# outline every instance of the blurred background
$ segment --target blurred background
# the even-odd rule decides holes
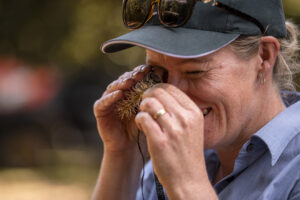
[[[100,52],[99,47],[104,41],[129,31],[122,25],[121,12],[121,0],[21,0],[0,0],[0,148],[0,199],[11,200],[34,200],[63,199],[82,200],[90,198],[97,177],[102,155],[102,144],[97,132],[93,112],[93,104],[100,96],[108,84],[115,79],[122,73],[144,62],[144,51],[137,47],[118,53],[110,55],[105,55]],[[284,0],[283,3],[288,17],[300,25],[300,0]]]

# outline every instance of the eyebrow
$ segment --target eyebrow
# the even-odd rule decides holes
[[[201,64],[210,62],[212,59],[208,58],[203,58],[201,59],[197,58],[194,58],[190,59],[185,59],[177,63],[179,64],[194,63],[199,63]]]
[[[189,63],[200,63],[200,64],[212,62],[210,61],[213,59],[209,58],[204,58],[206,59],[202,58],[203,59],[196,58],[192,58],[190,59],[184,59],[178,62],[177,64],[183,65]],[[148,59],[147,62],[151,65],[161,66],[159,64],[154,61],[150,59]]]

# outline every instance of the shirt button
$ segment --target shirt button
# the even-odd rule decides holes
[[[253,151],[254,147],[253,143],[250,143],[247,147],[246,149],[248,153],[249,152]]]

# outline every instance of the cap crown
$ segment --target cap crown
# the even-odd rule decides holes
[[[243,35],[268,35],[280,38],[286,36],[285,18],[281,0],[218,0],[219,3],[229,8],[229,9],[219,7],[204,3],[200,1],[197,1],[191,17],[187,23],[183,27],[217,32],[230,33],[237,33]],[[146,24],[149,25],[160,25],[160,24],[157,14]],[[263,27],[264,33],[254,21],[257,20]],[[238,14],[240,13],[245,15]]]
[[[285,37],[286,35],[285,17],[281,0],[217,0],[221,3],[235,9],[240,11],[258,20],[264,27],[265,31],[265,35],[271,35],[279,37]]]

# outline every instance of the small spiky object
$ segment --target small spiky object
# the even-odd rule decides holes
[[[142,80],[138,82],[129,90],[125,92],[124,93],[124,99],[123,99],[116,104],[116,106],[115,110],[117,114],[121,120],[130,140],[135,142],[138,138],[138,130],[134,122],[134,118],[138,112],[139,111],[139,107],[142,100],[143,94],[147,89],[153,86],[157,83],[161,83],[162,82],[162,78],[156,74],[155,75],[154,71],[150,71]]]
[[[138,108],[141,102],[144,91],[153,86],[154,85],[152,81],[148,82],[140,81],[129,91],[125,92],[124,97],[125,95],[125,98],[117,103],[116,110],[121,120],[124,120],[133,118],[136,114],[138,110]]]
[[[124,99],[118,102],[116,106],[116,111],[118,115],[122,121],[129,121],[137,114],[139,107],[140,104],[142,100],[142,96],[145,91],[156,84],[162,82],[160,77],[157,75],[152,71],[150,71],[143,79],[143,80],[136,83],[130,90],[125,92],[124,95]]]
[[[138,130],[134,122],[134,118],[138,112],[139,110],[139,106],[142,100],[143,93],[149,88],[153,86],[158,83],[162,83],[162,77],[156,74],[151,70],[142,80],[138,82],[129,90],[124,92],[124,99],[120,100],[116,105],[115,110],[122,122],[130,140],[135,141],[138,139]]]

